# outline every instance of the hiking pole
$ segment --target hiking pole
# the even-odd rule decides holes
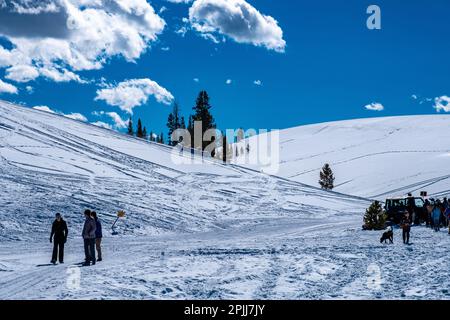
[[[116,235],[118,234],[114,229],[115,224],[116,224],[119,219],[125,216],[125,211],[121,210],[117,212],[117,217],[115,221],[112,226],[112,235]]]

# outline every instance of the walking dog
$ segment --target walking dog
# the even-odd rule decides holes
[[[393,236],[394,236],[393,232],[392,227],[388,227],[390,228],[385,232],[382,235],[381,240],[380,238],[380,243],[387,243],[388,239],[390,243],[393,244]]]

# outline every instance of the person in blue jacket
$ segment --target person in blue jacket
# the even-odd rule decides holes
[[[441,208],[441,203],[438,199],[435,203],[432,213],[432,216],[434,229],[436,232],[440,231],[440,225],[441,211],[440,206]]]
[[[102,261],[102,251],[101,247],[102,235],[102,228],[101,223],[98,217],[97,218],[97,214],[94,210],[94,212],[92,212],[92,216],[94,219],[96,223],[95,242],[97,253],[97,260],[98,262]]]

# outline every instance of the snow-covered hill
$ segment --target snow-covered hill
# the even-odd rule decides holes
[[[371,198],[385,199],[387,195],[403,195],[409,192],[419,193],[423,189],[433,195],[441,197],[450,194],[450,115],[426,115],[362,119],[307,125],[280,131],[280,169],[277,175],[311,185],[317,185],[321,167],[326,163],[330,164],[336,176],[336,191]],[[257,137],[252,137],[250,141],[250,152],[255,154]]]
[[[325,192],[293,182],[279,180],[241,168],[212,162],[180,165],[176,158],[182,156],[174,153],[170,147],[147,142],[108,130],[53,114],[0,102],[0,198],[2,217],[0,221],[0,239],[13,239],[34,238],[42,232],[48,232],[48,226],[55,213],[59,211],[80,228],[83,208],[92,208],[98,211],[108,223],[114,221],[116,211],[123,208],[127,213],[127,217],[120,230],[124,234],[157,234],[167,232],[189,232],[223,228],[251,223],[261,219],[287,217],[317,217],[359,211],[364,202],[359,199]]]
[[[328,299],[332,298],[403,299],[448,299],[450,282],[447,252],[449,238],[445,232],[435,233],[424,227],[412,228],[412,247],[401,244],[399,230],[395,230],[395,244],[388,246],[379,244],[380,232],[365,232],[361,230],[362,214],[369,201],[365,199],[322,190],[290,180],[266,175],[238,166],[210,162],[192,165],[177,165],[180,155],[169,147],[150,143],[60,116],[0,102],[0,299]],[[103,222],[103,261],[91,267],[80,268],[76,265],[84,258],[81,230],[83,221],[82,212],[86,208],[96,209]],[[65,251],[65,264],[45,266],[50,259],[52,247],[48,240],[50,225],[57,210],[62,213],[69,225],[69,235]],[[365,155],[371,141],[383,137],[375,128],[368,130],[361,128],[361,132],[370,133],[368,142],[360,135],[353,138],[353,143],[343,142],[336,136],[333,141],[316,142],[311,148],[319,154],[360,143]],[[320,136],[328,130],[355,132],[355,128],[332,128],[320,125],[323,133],[301,127],[298,138],[292,132],[291,139],[283,139],[283,156],[285,160],[298,159],[297,149],[292,146],[298,140],[305,144],[315,133]],[[118,209],[124,209],[128,215],[118,226],[119,234],[114,236],[108,230]],[[429,174],[425,169],[405,178],[404,184],[413,184],[416,175]],[[439,143],[432,142],[433,149],[427,149],[424,137],[417,150],[438,150]],[[310,168],[319,167],[312,151],[308,151]],[[379,168],[378,164],[366,156],[368,167]],[[342,175],[341,166],[334,164],[339,181]],[[421,152],[427,161],[432,159],[433,152]],[[326,156],[317,156],[320,164]],[[293,156],[286,159],[286,150]],[[408,150],[415,144],[407,143]]]

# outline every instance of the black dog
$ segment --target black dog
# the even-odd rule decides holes
[[[392,245],[393,243],[393,237],[394,235],[392,229],[389,229],[389,230],[383,233],[381,239],[380,238],[380,243],[386,243],[388,239]]]

